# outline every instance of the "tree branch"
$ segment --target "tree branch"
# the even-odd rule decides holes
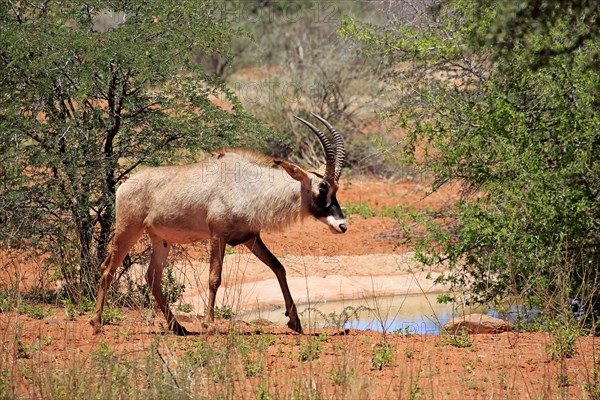
[[[16,18],[18,23],[21,24],[23,23],[23,20],[22,20],[20,11],[16,8],[12,1],[9,0],[8,3],[9,3],[14,14]]]

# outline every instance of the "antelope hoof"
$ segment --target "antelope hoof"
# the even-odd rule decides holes
[[[206,315],[203,321],[202,322],[202,327],[206,329],[214,325],[214,316],[212,316]]]
[[[89,322],[90,324],[93,328],[93,333],[94,335],[103,334],[102,324],[101,324],[97,322],[92,319],[90,319]]]
[[[297,317],[293,319],[290,319],[288,323],[289,324],[287,324],[290,329],[300,334],[304,333],[303,332],[301,325],[300,319]]]
[[[174,334],[178,336],[186,336],[190,334],[190,332],[184,327],[178,323],[174,323],[171,329]]]

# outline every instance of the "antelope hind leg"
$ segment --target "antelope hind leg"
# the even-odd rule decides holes
[[[111,283],[114,278],[115,273],[118,267],[123,261],[133,244],[120,245],[117,236],[109,248],[109,253],[107,257],[101,265],[101,275],[94,315],[89,322],[92,326],[95,334],[102,333],[102,315],[106,300],[107,292]]]
[[[165,262],[167,258],[170,249],[170,245],[165,241],[151,235],[152,245],[152,254],[150,263],[146,275],[146,280],[157,303],[167,321],[168,327],[174,334],[181,336],[189,335],[189,331],[178,322],[171,311],[164,295],[162,291],[161,284]]]

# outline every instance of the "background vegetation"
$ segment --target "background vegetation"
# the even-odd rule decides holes
[[[265,0],[162,2],[102,0],[76,1],[9,1],[0,2],[0,268],[28,257],[44,264],[43,273],[64,290],[58,294],[66,316],[52,315],[54,307],[20,301],[18,276],[0,284],[0,398],[70,398],[92,393],[94,397],[167,398],[370,398],[382,392],[378,378],[391,371],[387,392],[402,398],[469,397],[474,393],[520,398],[515,389],[522,376],[530,396],[572,398],[573,393],[599,399],[597,339],[579,337],[594,330],[599,303],[600,233],[600,3],[594,1],[492,0],[290,2]],[[98,268],[111,236],[115,188],[139,166],[188,162],[204,158],[204,152],[222,146],[247,146],[314,166],[322,162],[320,146],[291,116],[317,112],[335,124],[348,140],[348,166],[353,172],[400,179],[419,174],[435,189],[459,182],[463,197],[451,208],[409,216],[400,206],[374,211],[365,204],[348,205],[348,213],[396,218],[406,234],[414,221],[425,234],[406,237],[425,265],[441,266],[447,272],[439,280],[454,287],[445,300],[501,304],[511,295],[534,305],[546,316],[538,325],[522,323],[517,328],[550,331],[551,335],[534,334],[524,365],[518,354],[480,359],[476,346],[519,350],[511,335],[475,340],[466,333],[427,344],[407,332],[357,335],[311,336],[270,335],[254,325],[240,331],[230,319],[225,333],[197,339],[156,335],[148,325],[111,330],[112,345],[98,340],[88,352],[82,344],[81,332],[68,331],[92,307]],[[128,293],[135,292],[142,316],[150,319],[148,291],[124,275]],[[164,288],[173,304],[185,289],[168,270]],[[126,318],[121,309],[109,307],[104,319],[108,324]],[[524,370],[544,373],[538,394]],[[464,360],[464,372],[451,371],[447,359],[453,355]],[[344,328],[343,318],[334,314],[336,334]],[[296,367],[284,372],[278,365],[284,358]],[[476,368],[485,369],[483,381],[472,379]],[[220,315],[232,317],[232,310],[223,307]],[[455,393],[447,388],[459,378]]]
[[[142,164],[172,163],[197,157],[196,150],[209,150],[216,147],[246,145],[253,147],[265,146],[267,137],[273,137],[258,121],[246,114],[235,96],[215,77],[199,67],[194,58],[194,51],[231,57],[231,39],[241,33],[231,28],[225,19],[212,18],[210,4],[201,2],[183,5],[173,2],[150,4],[143,2],[2,2],[0,13],[2,27],[0,61],[0,147],[2,160],[0,170],[2,193],[0,197],[2,247],[30,251],[56,269],[57,277],[65,281],[69,297],[95,293],[98,265],[105,256],[112,229],[114,196],[117,185],[135,168]],[[224,96],[232,106],[230,113],[209,100]]]
[[[569,307],[576,298],[591,316],[598,309],[600,298],[596,289],[600,270],[600,144],[598,104],[599,84],[598,6],[587,2],[532,2],[445,1],[422,9],[415,24],[408,24],[401,18],[381,27],[346,18],[341,32],[365,44],[371,54],[379,54],[387,59],[392,70],[389,81],[397,86],[400,96],[388,114],[409,132],[402,143],[405,159],[433,175],[433,190],[451,182],[461,182],[464,197],[448,215],[452,221],[450,231],[434,221],[429,221],[429,234],[414,243],[424,264],[444,264],[450,270],[441,280],[452,284],[457,293],[466,293],[470,302],[493,302],[515,294],[535,301],[547,311],[557,312],[557,307]]]
[[[97,267],[105,254],[113,219],[113,199],[116,186],[139,165],[188,161],[203,158],[202,152],[216,147],[244,145],[317,166],[320,162],[320,148],[291,117],[316,111],[336,125],[347,136],[350,169],[386,177],[404,178],[406,166],[431,178],[433,191],[448,183],[461,182],[463,199],[441,219],[417,216],[428,228],[427,236],[409,239],[426,265],[441,264],[449,270],[441,280],[452,284],[457,293],[466,293],[468,302],[496,303],[510,295],[523,296],[550,310],[578,303],[593,316],[600,300],[594,289],[598,281],[600,216],[599,59],[598,5],[593,2],[508,2],[452,0],[438,2],[309,2],[215,1],[190,4],[98,1],[94,2],[6,2],[1,5],[2,28],[0,57],[1,245],[16,255],[20,249],[45,262],[65,284],[66,294],[74,299],[94,293]]]

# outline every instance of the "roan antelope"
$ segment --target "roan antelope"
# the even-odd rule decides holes
[[[170,330],[179,335],[185,335],[189,332],[178,322],[171,311],[161,290],[162,273],[172,243],[189,243],[210,239],[209,299],[205,319],[206,324],[213,322],[216,293],[220,285],[222,266],[226,244],[234,245],[243,244],[275,273],[284,297],[289,328],[302,334],[301,323],[287,284],[285,268],[260,239],[261,230],[279,230],[310,215],[327,224],[333,233],[344,233],[347,229],[345,219],[336,197],[336,193],[345,158],[344,142],[342,137],[324,118],[311,114],[328,128],[334,140],[335,149],[326,135],[309,122],[296,117],[315,133],[322,145],[326,156],[326,163],[324,175],[306,171],[291,162],[273,158],[245,149],[224,149],[213,153],[213,157],[197,164],[147,168],[134,175],[120,186],[116,194],[116,221],[115,234],[106,259],[101,266],[101,276],[95,312],[90,322],[96,334],[102,332],[102,313],[108,289],[117,269],[131,248],[145,231],[150,237],[152,249],[151,260],[145,278],[159,307],[165,316]]]

